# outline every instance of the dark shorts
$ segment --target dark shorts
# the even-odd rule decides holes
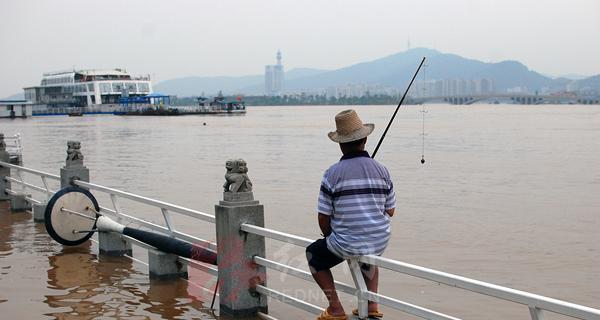
[[[330,269],[345,260],[334,254],[328,250],[325,237],[317,240],[311,244],[306,248],[306,255],[311,272],[313,273],[325,270]]]
[[[311,244],[306,248],[306,255],[311,272],[312,273],[330,269],[335,266],[344,261],[345,259],[339,257],[330,251],[327,247],[326,239],[322,238],[317,240]],[[361,263],[361,269],[366,272],[370,272],[370,265]]]

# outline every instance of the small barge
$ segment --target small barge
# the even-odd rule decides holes
[[[147,100],[141,101],[146,97],[122,98],[120,102],[122,107],[114,112],[115,115],[159,116],[199,115],[227,115],[246,114],[246,108],[245,103],[239,96],[237,99],[228,101],[220,94],[212,99],[204,97],[197,97],[198,105],[194,106],[173,106],[163,103],[168,101],[161,100],[156,104],[157,96]]]

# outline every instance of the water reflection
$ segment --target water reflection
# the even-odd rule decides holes
[[[150,306],[144,309],[154,314],[162,315],[162,317],[169,319],[186,319],[188,313],[194,309],[199,310],[206,310],[202,302],[188,293],[188,283],[183,280],[170,281],[156,280],[150,280],[150,285],[146,295],[139,298],[141,302]]]
[[[14,226],[16,224],[21,224],[26,222],[31,219],[31,214],[23,213],[18,214],[14,214],[10,212],[10,201],[0,201],[0,259],[1,259],[12,254],[15,229]],[[4,268],[0,264],[0,270]],[[0,271],[0,279],[2,274],[2,271]]]
[[[50,268],[47,272],[48,280],[48,288],[56,290],[64,290],[62,294],[50,295],[46,295],[46,303],[53,308],[58,308],[64,311],[47,314],[59,319],[92,319],[101,314],[102,308],[100,304],[94,303],[92,298],[100,293],[98,289],[101,278],[100,279],[96,256],[90,253],[90,244],[88,243],[77,247],[64,247],[59,254],[48,257]]]
[[[201,313],[206,309],[201,301],[188,293],[188,284],[185,280],[163,281],[148,280],[148,275],[137,271],[131,260],[125,257],[98,256],[91,253],[91,247],[90,242],[76,247],[63,247],[59,253],[48,257],[50,268],[47,272],[48,279],[47,284],[49,289],[58,293],[46,295],[45,303],[57,311],[45,314],[56,319],[75,319],[79,320],[100,318],[123,319],[183,319],[194,318],[215,319],[206,314]]]

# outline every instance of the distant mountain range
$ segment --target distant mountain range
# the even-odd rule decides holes
[[[187,77],[168,80],[160,82],[154,86],[154,91],[171,95],[175,95],[183,97],[188,96],[198,96],[204,94],[209,95],[213,95],[220,91],[226,94],[242,93],[247,94],[264,94],[264,75],[247,75],[249,76],[229,77],[222,76],[212,77]],[[285,73],[286,84],[297,79],[311,77],[326,72],[325,70],[312,69],[308,68],[298,68]]]
[[[19,94],[14,94],[10,96],[3,98],[5,100],[23,100],[24,98],[24,93],[17,93]]]
[[[422,57],[427,57],[426,80],[461,79],[492,79],[497,91],[502,92],[515,87],[527,88],[531,92],[545,88],[551,91],[564,91],[568,85],[572,88],[589,88],[600,92],[600,75],[582,78],[577,76],[553,78],[529,69],[518,61],[505,61],[494,63],[489,63],[424,48],[416,48],[371,61],[360,63],[334,70],[323,70],[307,68],[294,69],[285,73],[284,89],[291,92],[308,91],[314,92],[334,86],[342,86],[350,84],[379,85],[387,87],[404,89]],[[162,81],[154,85],[155,92],[186,97],[203,95],[214,95],[220,91],[227,95],[235,94],[256,95],[264,95],[264,74],[233,77],[201,77],[185,77]],[[23,98],[23,93],[8,97],[14,99]]]
[[[415,70],[422,57],[427,57],[426,76],[428,80],[441,79],[493,79],[497,91],[505,91],[510,88],[525,87],[531,91],[547,88],[552,91],[561,91],[565,89],[566,85],[575,83],[577,87],[582,87],[586,83],[596,83],[593,76],[578,80],[564,78],[552,78],[529,69],[519,61],[505,61],[494,63],[488,63],[455,55],[424,48],[416,48],[374,60],[356,64],[335,70],[297,69],[286,72],[284,88],[288,91],[300,91],[305,90],[312,91],[333,86],[341,86],[349,84],[381,85],[389,87],[404,88]],[[160,82],[154,86],[155,91],[182,96],[200,95],[201,93],[212,94],[222,90],[224,94],[256,94],[260,95],[264,93],[264,75],[252,75],[239,77],[195,77],[179,78]]]

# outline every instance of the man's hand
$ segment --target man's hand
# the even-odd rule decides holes
[[[318,216],[318,220],[319,226],[324,237],[328,237],[331,232],[331,224],[330,226],[331,219],[329,215],[324,215],[326,214],[319,213]]]
[[[393,209],[389,209],[385,211],[388,215],[390,217],[392,217],[393,216],[395,212],[395,208],[391,208]]]

